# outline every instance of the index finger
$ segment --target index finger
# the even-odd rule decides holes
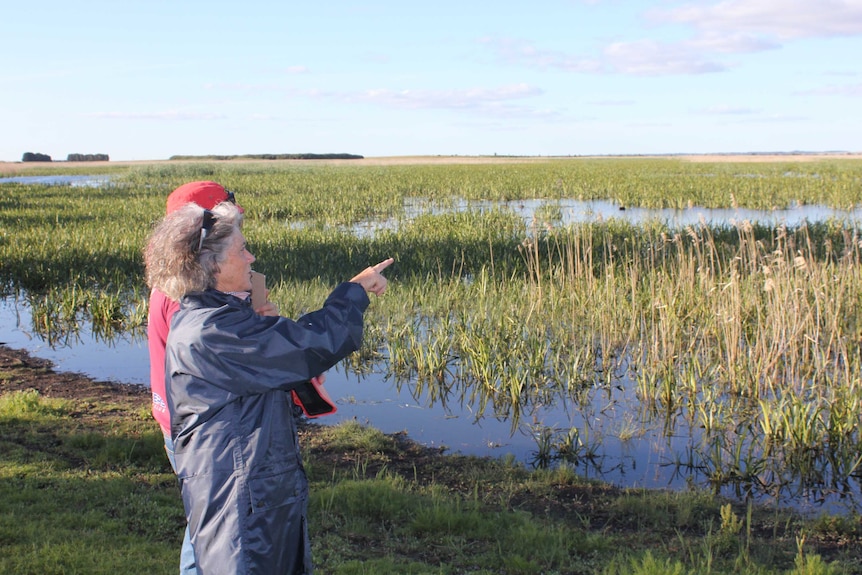
[[[373,266],[372,268],[374,271],[379,273],[388,267],[394,262],[394,258],[389,258]]]

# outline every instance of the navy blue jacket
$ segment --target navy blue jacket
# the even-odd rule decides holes
[[[166,376],[172,435],[185,510],[201,575],[228,574],[292,575],[312,573],[306,522],[308,486],[300,456],[291,389],[328,369],[360,347],[364,312],[370,302],[362,286],[350,282],[339,285],[330,295],[322,308],[295,321],[282,317],[266,317],[255,314],[248,301],[214,290],[186,295],[172,321],[166,347]]]

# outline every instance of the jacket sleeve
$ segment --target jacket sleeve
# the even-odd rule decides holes
[[[303,316],[297,321],[282,317],[259,316],[246,306],[239,308],[227,306],[221,309],[202,325],[198,349],[194,355],[206,354],[208,361],[199,362],[198,368],[217,370],[212,373],[199,373],[200,377],[218,385],[221,381],[232,395],[248,395],[265,393],[274,389],[289,390],[330,368],[360,347],[363,327],[363,314],[370,302],[362,286],[354,283],[346,282],[337,287],[329,296],[321,309]]]

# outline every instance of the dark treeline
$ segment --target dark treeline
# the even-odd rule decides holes
[[[67,161],[72,162],[100,161],[109,161],[109,158],[108,154],[81,154],[75,153],[73,154],[68,154]]]
[[[73,153],[67,155],[66,161],[71,162],[107,161],[109,161],[109,154],[85,154]],[[22,162],[52,162],[52,159],[50,155],[39,153],[27,152],[23,154]]]
[[[29,152],[25,152],[22,158],[22,162],[51,162],[52,160],[51,156],[46,154]]]

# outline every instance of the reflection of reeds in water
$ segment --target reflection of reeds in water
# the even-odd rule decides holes
[[[836,236],[822,227],[768,230],[742,223],[727,228],[693,227],[676,232],[658,226],[635,228],[608,222],[563,228],[545,227],[535,230],[519,245],[525,273],[494,274],[487,266],[474,275],[436,277],[427,285],[412,285],[397,298],[410,306],[401,315],[390,302],[386,311],[397,317],[385,333],[390,371],[403,378],[415,376],[417,392],[436,401],[464,401],[480,415],[487,410],[519,427],[521,418],[536,406],[564,401],[586,406],[595,392],[633,380],[644,409],[642,417],[672,422],[682,415],[690,428],[703,430],[685,465],[704,473],[717,484],[737,482],[759,485],[812,477],[818,467],[845,478],[858,470],[859,420],[862,413],[854,308],[862,289],[858,241],[850,230]],[[571,429],[545,429],[534,427],[540,463],[562,458],[579,461],[595,449],[573,443]],[[840,254],[822,237],[843,237]]]
[[[758,238],[750,223],[735,224],[736,243],[716,242],[714,231],[705,225],[669,235],[644,236],[638,243],[605,239],[600,249],[593,249],[589,227],[549,233],[544,244],[535,242],[525,249],[534,299],[530,309],[555,310],[568,303],[569,314],[552,313],[554,329],[589,330],[602,359],[591,367],[598,372],[614,368],[608,358],[626,358],[637,382],[637,394],[658,414],[685,411],[693,427],[703,428],[698,464],[717,484],[740,480],[755,482],[790,477],[823,486],[833,477],[848,477],[859,472],[861,397],[859,379],[860,358],[854,308],[862,291],[858,237],[848,229],[840,254],[828,242],[820,243],[805,225],[794,232],[779,227],[769,239]],[[602,256],[586,270],[582,264],[597,252]],[[556,330],[550,338],[558,341],[566,336]]]
[[[84,326],[88,327],[96,339],[108,341],[126,332],[141,330],[146,324],[147,317],[146,299],[137,291],[121,291],[85,290],[76,285],[66,288],[50,289],[44,294],[26,294],[26,299],[31,309],[31,320],[34,330],[51,345],[55,345],[76,340]]]

